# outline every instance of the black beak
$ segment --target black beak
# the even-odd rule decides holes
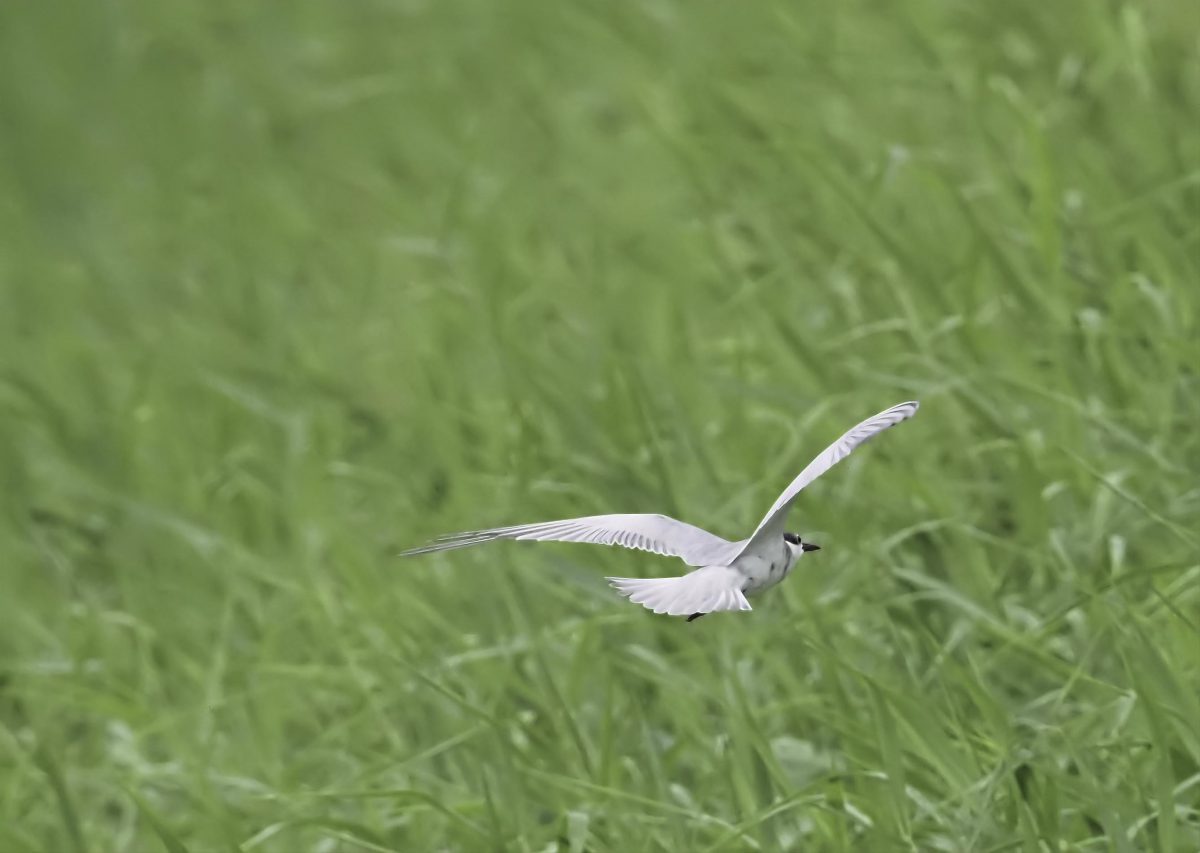
[[[804,552],[816,551],[820,550],[820,546],[812,543],[804,542],[801,546]]]

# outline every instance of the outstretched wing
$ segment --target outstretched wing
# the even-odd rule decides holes
[[[402,552],[401,557],[460,548],[501,539],[544,541],[580,542],[620,546],[678,558],[693,566],[723,564],[739,552],[740,543],[732,543],[693,525],[660,514],[610,514],[457,533],[442,537],[429,544]]]
[[[917,400],[896,405],[858,424],[840,437],[806,466],[777,499],[739,553],[745,553],[762,541],[782,536],[787,513],[799,493],[808,485],[844,458],[862,443],[876,434],[912,416],[920,408]]]

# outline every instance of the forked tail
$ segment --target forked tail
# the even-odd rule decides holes
[[[633,578],[607,578],[613,587],[632,601],[660,614],[691,617],[695,615],[719,611],[752,609],[741,590],[742,575],[728,566],[710,566],[701,568],[681,577],[641,579]]]

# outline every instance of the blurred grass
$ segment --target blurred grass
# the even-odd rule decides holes
[[[10,851],[709,850],[1194,850],[1200,847],[1200,323],[1200,12],[1186,3],[679,3],[132,3],[4,4],[0,22],[0,849]],[[681,567],[634,553],[564,546],[503,545],[407,563],[397,549],[452,529],[607,511],[663,511],[741,537],[806,460],[855,420],[910,396],[922,413],[811,488],[793,523],[826,549],[749,614],[682,624],[622,604],[601,576],[674,573]]]

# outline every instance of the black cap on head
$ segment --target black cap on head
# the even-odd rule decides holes
[[[801,539],[799,534],[789,532],[784,534],[785,541],[791,544],[796,545],[801,545]]]

